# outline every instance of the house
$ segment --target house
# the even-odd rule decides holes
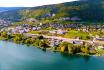
[[[83,43],[84,42],[77,41],[73,41],[73,44],[82,45]]]
[[[43,23],[38,24],[41,26],[42,26]]]
[[[66,30],[59,29],[57,30],[53,30],[49,31],[49,33],[56,34],[65,34],[66,32]]]
[[[58,31],[57,29],[57,34],[65,34],[67,32],[65,30],[59,29]]]
[[[21,34],[25,33],[25,30],[21,29],[22,30],[19,30],[20,35]]]
[[[48,32],[54,34],[58,32],[56,30],[52,30]]]
[[[72,17],[71,20],[73,21],[77,20],[81,20],[81,19],[75,16],[76,17]]]
[[[53,12],[52,17],[56,16],[55,12],[54,14]]]
[[[104,41],[104,38],[96,38],[96,40],[103,41]]]
[[[29,18],[25,21],[30,22],[39,22],[35,19],[33,18]]]
[[[50,46],[55,47],[57,47],[59,45],[60,41],[59,40],[51,39],[50,42]]]
[[[40,30],[41,28],[42,27],[37,27],[37,30]]]
[[[71,20],[71,18],[69,17],[60,17],[59,20],[65,20],[63,21]]]
[[[15,29],[15,27],[8,27],[7,30],[11,30]]]
[[[37,28],[36,27],[32,27],[32,30],[37,30]]]
[[[98,49],[104,49],[104,47],[102,46],[98,46]]]

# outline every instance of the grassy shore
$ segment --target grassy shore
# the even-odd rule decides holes
[[[43,37],[44,36],[39,36],[33,37],[35,38],[25,36],[21,34],[13,34],[9,35],[5,32],[1,33],[0,34],[0,40],[12,41],[13,42],[19,44],[25,44],[29,46],[33,46],[41,49],[45,51],[46,50],[50,50],[51,51],[65,53],[73,55],[76,54],[77,55],[88,56],[92,55],[95,56],[99,56],[104,55],[104,50],[102,49],[98,49],[100,50],[93,48],[95,46],[88,44],[90,43],[83,43],[83,45],[75,45],[71,43],[65,42],[60,42],[58,45],[54,46],[50,46],[50,44],[49,40]]]

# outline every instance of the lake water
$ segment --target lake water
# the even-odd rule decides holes
[[[15,44],[10,42],[0,41],[0,70],[104,70],[104,57],[88,57],[74,56],[70,56],[63,54],[51,52],[49,51],[45,52],[39,49],[32,47],[28,47],[25,45],[21,45]]]

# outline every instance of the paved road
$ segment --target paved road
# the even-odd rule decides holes
[[[93,44],[93,43],[100,44],[104,44],[104,41],[97,41],[85,40],[74,39],[66,38],[61,37],[53,36],[41,35],[45,38],[56,39],[61,40],[67,42],[73,43],[73,41],[83,42],[87,42]],[[41,34],[31,34],[27,33],[29,34],[23,34],[26,36],[39,36]]]

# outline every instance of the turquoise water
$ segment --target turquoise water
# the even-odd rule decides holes
[[[49,51],[45,52],[39,49],[32,47],[28,47],[25,45],[18,45],[10,42],[0,41],[0,70],[104,70],[104,57],[88,57],[74,56],[70,56],[63,54],[58,53],[50,52]]]

